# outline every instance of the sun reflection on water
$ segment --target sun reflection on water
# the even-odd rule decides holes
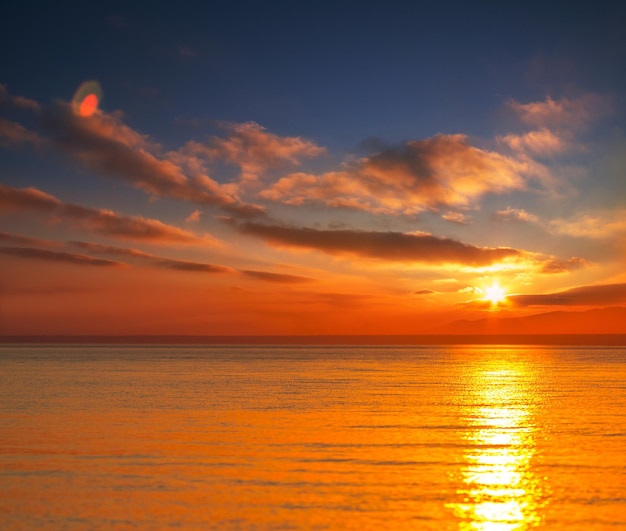
[[[473,368],[470,373],[468,401],[462,413],[468,428],[463,436],[468,447],[463,456],[463,465],[458,492],[462,501],[450,505],[455,515],[460,519],[459,528],[464,531],[521,531],[541,524],[540,508],[542,496],[540,479],[533,471],[532,461],[535,454],[535,436],[533,390],[534,373],[531,365],[522,361],[491,360]]]

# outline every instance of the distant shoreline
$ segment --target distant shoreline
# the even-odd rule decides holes
[[[10,335],[0,336],[0,344],[91,344],[114,345],[159,345],[270,346],[286,346],[290,345],[305,346],[403,346],[458,345],[539,345],[562,346],[626,346],[626,334],[561,334],[547,335],[539,334],[455,335],[297,335],[214,336],[182,335],[118,335],[114,336],[100,335]]]

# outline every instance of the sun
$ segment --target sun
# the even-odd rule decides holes
[[[498,282],[494,282],[493,284],[485,289],[485,300],[490,301],[492,305],[497,305],[505,300],[506,296],[505,290],[499,286]]]

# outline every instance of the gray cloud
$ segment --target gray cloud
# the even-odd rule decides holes
[[[387,261],[431,263],[431,264],[456,263],[476,266],[490,264],[511,257],[520,256],[523,252],[510,248],[483,248],[465,244],[456,240],[435,237],[430,235],[392,232],[373,232],[353,230],[319,230],[310,228],[270,225],[248,222],[237,223],[230,221],[240,233],[258,237],[274,245],[313,249],[333,255],[347,254]]]
[[[512,295],[507,298],[515,305],[520,306],[562,306],[595,305],[621,304],[626,303],[626,283],[619,284],[610,284],[590,286],[582,286],[555,293],[543,294],[534,294]]]

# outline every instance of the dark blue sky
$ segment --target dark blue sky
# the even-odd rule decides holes
[[[626,84],[626,31],[626,9],[617,2],[547,2],[504,4],[497,2],[431,2],[422,7],[402,2],[370,3],[355,2],[319,3],[281,2],[174,2],[137,5],[111,2],[73,3],[23,2],[4,9],[1,25],[2,80],[12,91],[42,101],[58,98],[68,100],[83,79],[98,79],[104,87],[106,110],[123,109],[129,121],[163,139],[182,140],[186,133],[173,125],[176,119],[247,121],[253,120],[280,134],[298,134],[341,149],[354,149],[362,139],[374,136],[393,142],[442,132],[487,135],[493,131],[493,110],[509,98],[525,101],[544,97],[547,92],[557,98],[582,89],[595,92],[623,91]]]

